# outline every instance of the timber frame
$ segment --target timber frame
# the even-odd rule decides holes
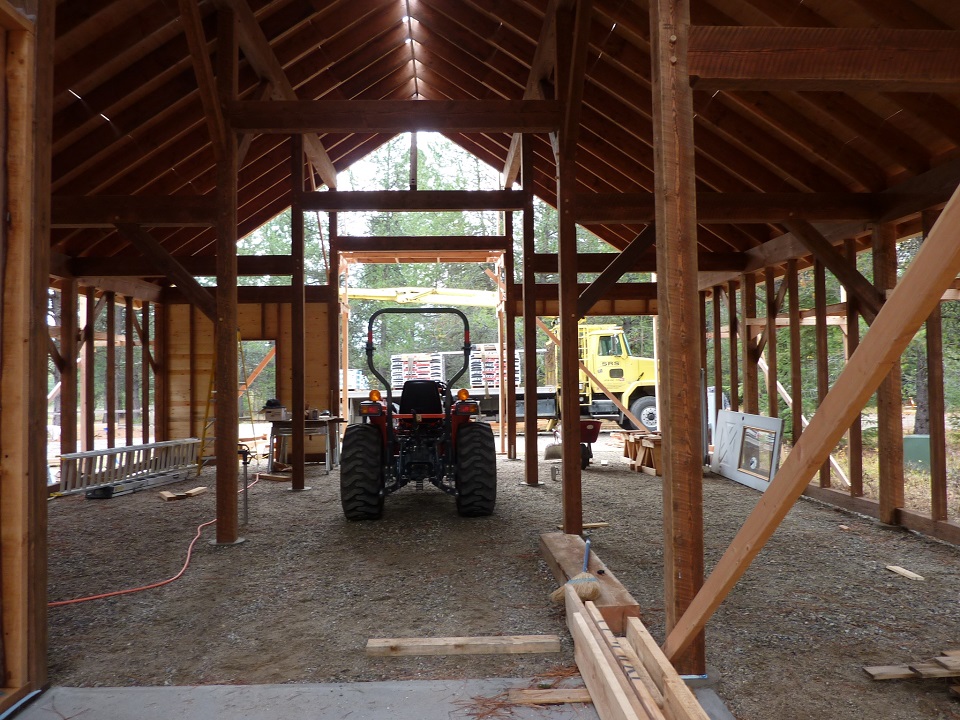
[[[378,258],[487,260],[494,249],[502,288],[501,331],[511,343],[519,319],[526,348],[536,345],[536,319],[549,314],[568,327],[587,315],[657,314],[663,452],[666,654],[683,674],[703,672],[705,625],[801,493],[959,544],[960,527],[947,502],[940,302],[957,300],[960,161],[960,7],[952,0],[835,0],[823,9],[759,0],[457,0],[99,0],[0,0],[5,59],[0,353],[0,614],[4,679],[0,713],[46,685],[46,387],[48,357],[60,372],[61,453],[94,447],[94,345],[122,347],[126,375],[118,388],[115,352],[107,354],[107,442],[134,442],[132,417],[140,410],[143,442],[197,435],[212,367],[217,384],[217,544],[237,543],[236,339],[274,339],[284,380],[277,392],[287,406],[337,407],[342,402],[341,271],[356,253]],[[772,484],[708,578],[703,573],[700,371],[748,413],[791,413],[795,445]],[[436,131],[502,172],[502,189],[480,192],[416,190],[370,192],[337,191],[337,174],[401,132]],[[930,512],[905,509],[899,356],[921,324],[926,326],[931,441]],[[348,238],[337,234],[338,212],[493,209],[504,213],[502,239]],[[803,427],[800,340],[807,323],[824,349],[830,327],[844,327],[848,362],[833,384],[822,360],[816,367],[819,409]],[[236,241],[289,207],[293,220],[289,255],[237,258]],[[860,412],[874,391],[879,398],[880,486],[877,501],[864,498]],[[303,214],[328,212],[330,251],[324,285],[305,283]],[[562,426],[567,437],[578,433],[577,348],[569,336],[561,340]],[[579,460],[563,451],[563,530],[583,532]],[[558,254],[537,253],[533,218],[534,197],[559,209]],[[504,452],[525,457],[526,483],[538,484],[536,437],[528,432],[520,449],[513,420],[505,425]],[[897,278],[896,243],[922,233],[924,241],[909,271]],[[593,255],[577,252],[577,225],[590,229],[617,252]],[[294,411],[293,488],[302,491],[305,444]],[[845,489],[828,455],[845,433],[850,451]],[[798,307],[798,274],[811,269],[816,290],[814,308]],[[287,287],[238,287],[239,275],[288,275]],[[831,275],[844,289],[844,302],[828,304],[824,290]],[[777,333],[789,335],[789,358],[776,361]],[[59,295],[59,322],[47,321],[50,290]],[[872,280],[856,268],[862,252],[872,253]],[[656,282],[618,282],[627,273],[652,273]],[[525,377],[536,377],[535,353],[526,353]],[[127,435],[117,438],[120,393]],[[93,329],[103,313],[106,333]]]

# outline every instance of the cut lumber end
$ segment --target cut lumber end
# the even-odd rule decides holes
[[[205,486],[199,486],[190,490],[189,490],[184,493],[187,497],[194,497],[206,493],[209,489]]]
[[[260,480],[265,480],[283,482],[288,482],[292,480],[292,475],[283,475],[275,473],[258,473],[256,477]]]
[[[159,491],[158,495],[165,501],[171,501],[180,499],[178,494],[168,491]]]

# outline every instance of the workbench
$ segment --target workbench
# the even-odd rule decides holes
[[[326,440],[325,459],[325,468],[328,475],[332,467],[339,465],[339,424],[345,421],[339,417],[322,417],[318,419],[310,419],[304,420],[304,439],[311,437],[324,436]],[[268,449],[268,464],[267,471],[272,473],[274,460],[286,457],[287,447],[287,438],[293,437],[293,419],[271,421],[271,428]]]

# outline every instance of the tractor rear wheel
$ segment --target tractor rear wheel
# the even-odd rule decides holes
[[[470,517],[488,516],[493,513],[496,501],[497,484],[495,444],[491,426],[480,423],[471,423],[462,426],[457,433],[456,493],[456,504],[459,515]]]
[[[356,424],[347,426],[342,443],[340,479],[341,491],[340,491],[343,513],[348,520],[375,520],[381,517],[384,504],[384,479],[382,463],[383,441],[381,432],[376,426]]]

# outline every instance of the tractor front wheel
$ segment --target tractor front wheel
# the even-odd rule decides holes
[[[347,427],[342,441],[340,478],[342,507],[345,517],[349,520],[375,520],[381,517],[384,504],[384,476],[382,464],[383,442],[381,431],[376,426],[355,424]]]
[[[456,482],[456,502],[458,513],[463,516],[471,517],[488,516],[493,513],[496,501],[497,484],[495,444],[491,426],[480,423],[470,423],[460,427],[456,440],[457,445]]]

